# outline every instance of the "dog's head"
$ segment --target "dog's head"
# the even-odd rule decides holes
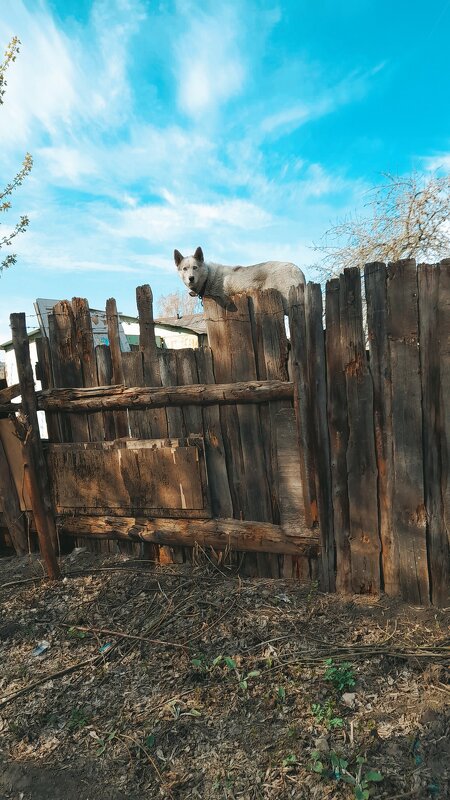
[[[201,247],[198,247],[193,256],[184,257],[178,250],[174,250],[174,259],[180,276],[184,284],[188,287],[191,295],[200,295],[205,285],[208,274],[208,269],[204,261],[204,257]]]

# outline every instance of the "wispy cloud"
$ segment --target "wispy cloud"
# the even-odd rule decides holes
[[[232,5],[215,6],[214,12],[206,13],[197,11],[184,13],[185,30],[175,38],[173,49],[175,64],[175,77],[177,84],[178,103],[181,110],[189,116],[196,118],[205,114],[215,112],[217,108],[241,91],[245,79],[246,67],[241,39],[242,27],[238,9]],[[183,9],[183,3],[178,8]]]

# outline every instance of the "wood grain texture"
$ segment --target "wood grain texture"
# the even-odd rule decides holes
[[[328,427],[330,443],[330,453],[334,530],[336,553],[336,589],[339,593],[348,594],[352,592],[350,535],[350,521],[347,474],[347,450],[349,434],[346,384],[342,346],[340,318],[340,283],[338,278],[326,282],[326,346]]]
[[[72,308],[74,317],[77,351],[81,367],[83,387],[94,387],[98,386],[98,378],[91,317],[88,301],[85,299],[76,297],[72,299]],[[105,433],[102,414],[98,413],[89,416],[88,420],[89,430],[89,437],[91,441],[101,441],[105,439]]]
[[[46,464],[39,431],[33,373],[30,359],[29,340],[27,335],[25,313],[10,315],[13,345],[16,359],[22,402],[22,415],[13,420],[22,443],[24,464],[24,477],[29,491],[35,523],[38,534],[40,550],[43,558],[48,576],[52,579],[59,579],[60,571],[56,556],[57,539]]]
[[[116,302],[114,298],[109,298],[106,302],[106,316],[108,331],[108,335],[111,358],[112,372],[112,380],[114,384],[124,384],[124,376],[120,343],[119,328],[119,321]],[[113,414],[115,425],[117,438],[126,437],[129,435],[129,431],[128,416],[126,411],[117,411]]]
[[[139,319],[139,347],[142,354],[143,364],[143,386],[161,387],[161,378],[160,367],[154,329],[153,304],[153,295],[149,285],[143,285],[136,288],[136,297]],[[163,437],[168,435],[168,423],[165,409],[161,407],[148,410],[146,414],[151,437]]]
[[[0,440],[0,508],[3,512],[3,520],[8,530],[15,551],[17,555],[22,556],[26,554],[28,549],[27,542],[27,533],[25,515],[21,510],[20,503],[16,488],[1,437]]]
[[[393,525],[398,537],[399,551],[399,574],[402,597],[409,602],[425,606],[429,601],[429,584],[426,535],[426,514],[424,494],[423,471],[421,383],[419,356],[418,288],[415,262],[406,260],[388,264],[387,294],[388,298],[388,313],[387,328],[391,359],[393,441]]]
[[[296,539],[287,537],[280,526],[268,523],[227,519],[211,519],[207,520],[193,519],[168,519],[126,518],[109,515],[103,517],[59,516],[58,524],[64,533],[97,537],[105,536],[131,539],[137,541],[149,541],[160,545],[179,546],[193,546],[197,543],[206,548],[212,547],[216,550],[234,550],[248,552],[266,552],[291,554],[306,553],[317,554],[319,546],[317,538],[309,531]]]
[[[349,268],[340,277],[340,288],[341,292],[340,315],[342,346],[346,384],[349,431],[347,451],[348,493],[349,501],[351,564],[353,590],[358,593],[380,593],[380,542],[378,520],[377,485],[377,470],[373,421],[373,392],[372,379],[368,368],[363,327],[360,270],[356,268]]]
[[[335,591],[335,552],[333,520],[332,491],[329,442],[327,416],[327,398],[325,349],[323,323],[322,297],[320,285],[308,283],[306,290],[306,331],[313,428],[313,436],[315,479],[321,542],[321,555],[322,581],[325,591]]]
[[[53,310],[53,324],[50,328],[50,339],[54,339],[54,345],[51,349],[55,380],[60,387],[83,387],[83,380],[81,363],[76,344],[76,328],[72,305],[66,300],[57,303]],[[67,414],[61,427],[61,433],[67,441],[89,441],[89,427],[88,420],[85,414]]]
[[[378,474],[378,497],[380,536],[381,542],[382,585],[386,594],[397,597],[400,593],[398,540],[393,521],[393,449],[392,426],[392,388],[390,354],[387,327],[388,310],[387,305],[387,267],[381,263],[372,263],[365,266],[365,287],[367,307],[367,319],[370,361],[370,370],[373,386],[373,403],[375,442]]]
[[[450,395],[442,391],[450,365],[450,283],[445,265],[433,264],[422,264],[418,266],[420,357],[422,388],[424,482],[426,508],[428,549],[432,603],[440,607],[449,605],[449,549],[445,515],[445,494],[442,490],[443,482],[443,466],[447,460],[447,435],[445,417]],[[448,483],[446,474],[444,484]]]
[[[197,446],[162,440],[123,440],[119,442],[87,443],[77,448],[64,445],[49,446],[46,451],[48,469],[51,476],[53,500],[58,513],[68,510],[83,509],[85,514],[90,509],[117,509],[121,514],[132,508],[153,515],[164,516],[164,509],[197,510],[206,510],[205,495],[202,485],[206,481],[199,464],[204,457],[203,450]]]

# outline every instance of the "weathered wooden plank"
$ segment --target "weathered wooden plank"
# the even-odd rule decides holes
[[[206,461],[211,499],[211,509],[213,517],[232,518],[233,508],[226,464],[225,452],[218,405],[206,406],[202,409],[205,450]],[[214,378],[211,349],[207,348],[198,348],[195,353],[198,375],[198,379],[205,384],[214,384]]]
[[[169,349],[161,349],[158,353],[161,380],[163,387],[170,386],[177,386],[177,374],[176,351]],[[180,407],[171,407],[166,409],[168,428],[168,435],[171,437],[181,437],[186,435],[184,424],[183,414]]]
[[[148,446],[138,446],[136,440],[125,442],[131,446],[119,447],[104,442],[101,448],[87,443],[82,447],[75,448],[62,445],[47,448],[47,462],[52,481],[52,488],[54,503],[59,512],[65,510],[105,508],[123,510],[129,508],[147,510],[149,514],[162,509],[205,509],[205,499],[202,485],[205,481],[201,469],[202,449],[196,446],[180,446],[177,442],[163,447],[161,442]]]
[[[177,379],[177,383],[179,387],[186,385],[193,385],[198,383],[198,376],[194,350],[191,348],[184,348],[176,351]],[[194,433],[203,435],[203,427],[202,412],[200,407],[196,405],[185,405],[182,410],[184,423],[184,428],[187,436]]]
[[[450,396],[450,259],[443,259],[440,264],[440,280],[438,304],[440,341],[440,420],[441,442],[441,491],[443,499],[444,527],[447,534],[448,547],[447,554],[447,564],[450,557],[450,404],[449,400]],[[445,566],[440,576],[441,586],[445,580]],[[439,591],[439,597],[435,602],[441,602],[441,594]],[[445,547],[442,542],[444,559],[445,557]],[[446,569],[450,571],[450,565]]]
[[[233,505],[233,516],[238,519],[243,519],[245,514],[245,490],[244,467],[239,428],[239,421],[236,404],[226,407],[220,407],[220,416],[230,489]],[[213,365],[216,382],[222,385],[230,381],[231,369],[231,349],[227,339],[226,311],[210,298],[204,298],[204,311],[207,325],[208,337],[213,357]]]
[[[143,360],[143,386],[161,387],[161,379],[160,368],[154,330],[153,305],[153,298],[151,289],[149,285],[143,285],[136,288],[136,297],[139,319],[140,339],[139,344]],[[146,414],[151,437],[163,437],[168,435],[168,424],[165,409],[161,407],[148,410]]]
[[[15,384],[11,386],[6,386],[0,389],[0,403],[9,403],[13,399],[20,395],[20,388],[19,384]]]
[[[95,353],[97,368],[98,381],[101,387],[107,386],[111,390],[112,378],[112,365],[109,345],[98,345],[95,349]],[[105,435],[105,439],[108,441],[115,438],[115,426],[113,412],[102,412]]]
[[[348,595],[352,590],[350,539],[350,524],[347,473],[347,451],[349,432],[348,428],[346,384],[342,346],[340,319],[340,283],[338,278],[327,281],[326,287],[326,349],[328,426],[330,446],[334,532],[336,552],[336,591]]]
[[[395,596],[400,595],[398,541],[392,518],[393,498],[393,453],[392,430],[392,388],[389,343],[387,333],[387,275],[386,266],[381,263],[370,263],[365,266],[365,285],[370,362],[369,366],[373,384],[373,404],[375,441],[378,475],[378,493],[379,523],[381,544],[382,586],[387,595]]]
[[[327,418],[327,394],[324,334],[322,318],[322,296],[320,284],[307,283],[306,291],[306,339],[309,367],[309,379],[311,390],[311,402],[313,425],[315,478],[321,541],[321,552],[322,582],[326,591],[335,591],[335,556],[330,455]]]
[[[418,268],[420,339],[420,361],[422,388],[424,483],[427,523],[430,582],[432,602],[439,607],[449,605],[449,553],[448,536],[444,516],[444,495],[441,489],[443,457],[446,447],[445,411],[450,395],[443,392],[441,385],[441,373],[446,371],[450,365],[448,358],[450,354],[450,282],[445,280],[445,264],[442,269],[444,279],[441,286],[441,266],[437,264],[420,264]],[[446,365],[442,364],[442,360],[447,361]]]
[[[303,528],[306,523],[300,456],[296,433],[296,421],[295,412],[290,400],[270,402],[268,434],[270,449],[266,454],[266,463],[270,457],[269,482],[272,490],[273,521],[279,521],[287,532],[296,530],[300,524]],[[251,302],[255,324],[254,335],[259,371],[258,377],[288,381],[288,346],[284,316],[283,302],[280,293],[274,290],[252,293]],[[291,563],[291,558],[286,556],[281,565],[282,573],[289,576],[305,570]]]
[[[112,379],[114,384],[124,384],[124,379],[119,330],[119,321],[116,302],[114,298],[111,298],[106,301],[106,315],[108,331],[108,335],[111,358],[112,370]],[[128,437],[129,433],[128,416],[126,411],[115,411],[114,418],[117,438]]]
[[[138,541],[146,541],[173,546],[193,546],[197,543],[206,548],[212,547],[216,550],[234,550],[248,552],[264,552],[294,554],[316,554],[319,547],[317,537],[312,535],[310,531],[296,539],[287,537],[280,526],[269,523],[230,519],[188,520],[175,519],[120,518],[109,515],[104,517],[63,516],[57,520],[62,532],[74,535],[90,535],[94,537],[107,536],[113,538],[128,538]]]
[[[54,381],[52,368],[49,342],[46,336],[36,339],[36,348],[38,360],[36,367],[36,378],[41,381],[41,385],[44,390],[54,388]],[[46,419],[48,436],[51,441],[61,441],[61,435],[59,421],[59,415],[53,412],[46,412]]]
[[[380,545],[377,498],[377,472],[373,420],[373,393],[372,380],[368,368],[363,327],[360,271],[357,267],[344,270],[340,278],[340,320],[343,362],[345,372],[349,431],[347,450],[348,494],[349,500],[351,565],[353,590],[358,593],[378,593],[380,589]]]
[[[88,301],[85,299],[76,297],[72,299],[72,307],[74,316],[76,337],[76,344],[81,366],[83,382],[84,387],[93,387],[98,386],[98,378],[91,317]],[[89,437],[91,441],[102,441],[105,437],[105,433],[102,414],[98,413],[89,416],[88,420],[89,428]]]
[[[26,480],[28,484],[36,527],[38,534],[40,550],[45,564],[48,576],[53,579],[58,579],[60,574],[59,567],[56,556],[56,545],[57,539],[50,494],[46,464],[39,432],[33,374],[30,358],[29,343],[26,327],[25,313],[10,315],[13,345],[16,359],[22,402],[22,414],[20,418],[14,418],[18,434],[22,440]]]
[[[139,351],[122,352],[122,364],[124,380],[127,387],[135,387],[143,385],[143,374],[142,353]],[[128,416],[130,435],[135,438],[147,438],[150,431],[146,415],[141,411],[136,411],[129,409]]]
[[[290,288],[289,297],[289,327],[290,331],[291,355],[290,361],[294,388],[294,407],[296,416],[298,445],[300,459],[301,479],[304,503],[305,523],[310,526],[318,522],[314,459],[314,433],[313,412],[311,404],[311,389],[309,379],[306,327],[305,296],[305,286],[301,286]]]
[[[391,359],[392,393],[393,455],[394,474],[393,479],[393,526],[398,538],[400,584],[403,598],[409,602],[423,605],[429,603],[429,585],[426,537],[426,514],[424,500],[423,471],[421,387],[418,340],[418,292],[415,262],[404,260],[388,265],[387,293],[388,297],[388,313],[387,328]]]
[[[0,508],[3,512],[3,519],[9,533],[16,554],[20,556],[25,555],[27,551],[27,534],[25,518],[25,514],[21,511],[19,498],[9,465],[4,447],[0,437]]]
[[[53,311],[53,325],[50,329],[50,336],[55,336],[55,346],[51,350],[55,381],[60,381],[60,386],[69,387],[83,387],[83,380],[81,364],[76,344],[76,331],[73,310],[69,301],[62,300],[55,305]],[[89,441],[89,427],[87,418],[84,414],[76,415],[71,413],[66,416],[70,427],[70,436],[72,441]],[[55,370],[55,363],[58,364]],[[64,435],[64,430],[60,431]]]

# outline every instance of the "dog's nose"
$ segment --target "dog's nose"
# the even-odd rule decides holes
[[[189,282],[192,283],[194,282],[194,276],[189,276]]]

